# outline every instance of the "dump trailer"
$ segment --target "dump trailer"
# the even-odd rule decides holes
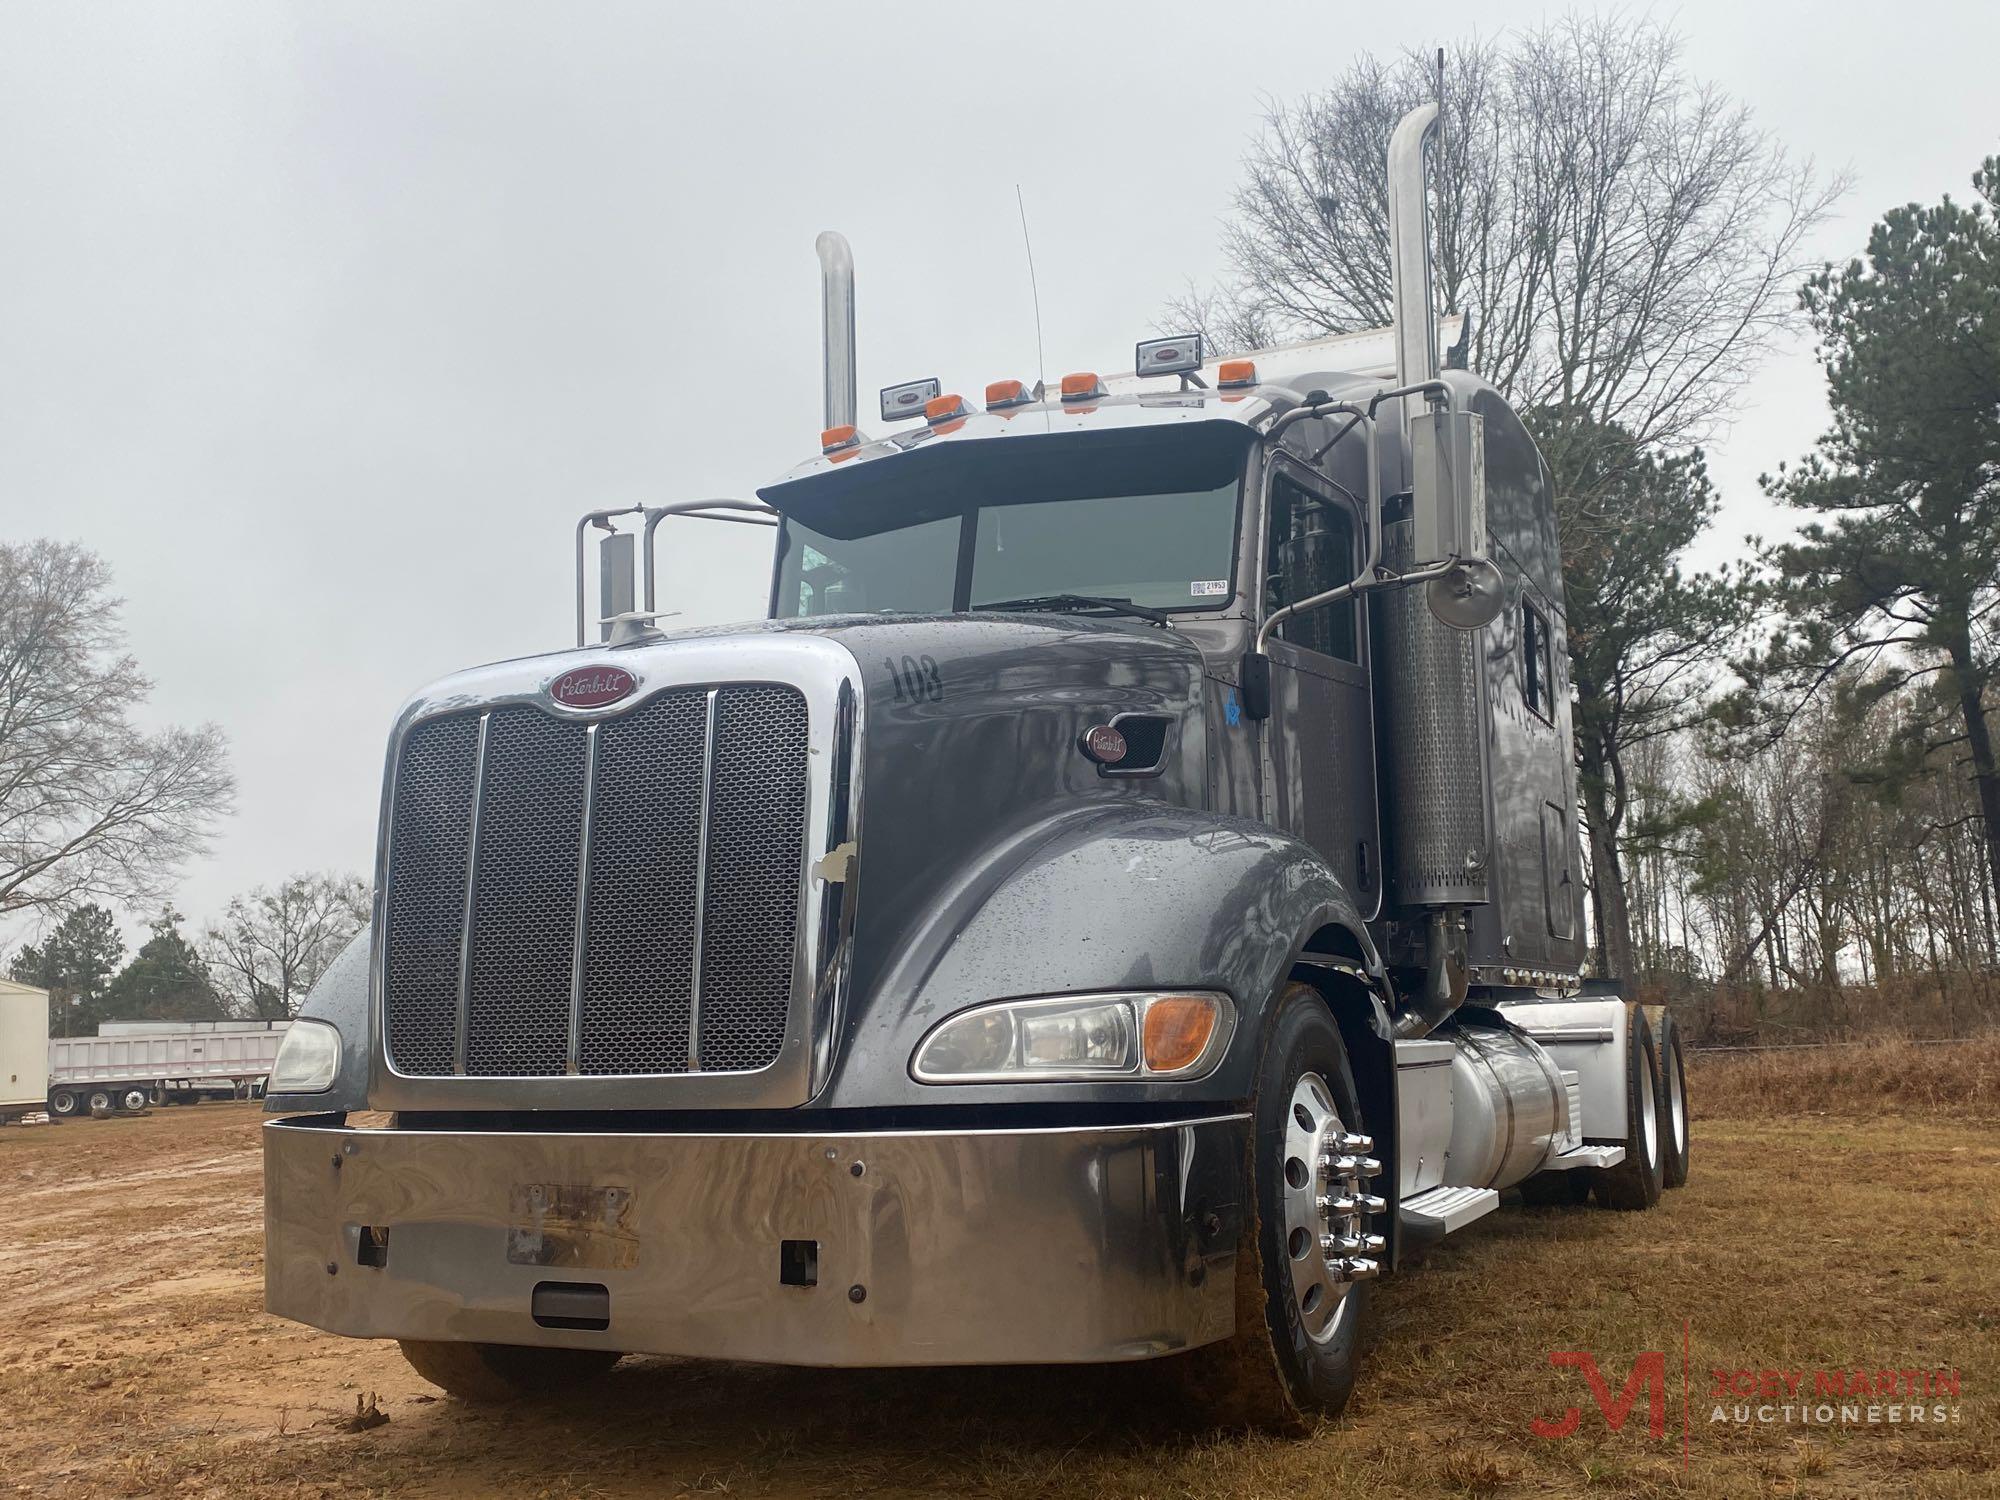
[[[47,1035],[49,995],[44,989],[10,981],[0,981],[0,1125],[20,1120],[27,1115],[42,1112],[47,1106]]]
[[[98,1036],[47,1039],[48,1111],[58,1119],[86,1113],[137,1111],[149,1106],[261,1094],[289,1021],[109,1021],[101,1024]]]
[[[1428,106],[1402,122],[1388,157],[1396,325],[1387,331],[1217,360],[1193,336],[1140,343],[1129,375],[993,381],[976,400],[921,380],[884,390],[875,434],[856,412],[852,258],[840,235],[820,236],[826,417],[818,452],[749,499],[593,512],[576,527],[576,647],[458,673],[417,693],[389,732],[372,926],[321,980],[277,1060],[265,1133],[268,1308],[324,1330],[399,1341],[418,1372],[467,1400],[564,1389],[631,1352],[825,1366],[1171,1361],[1215,1416],[1283,1429],[1341,1409],[1353,1385],[1372,1283],[1493,1211],[1510,1188],[1538,1201],[1643,1210],[1686,1172],[1686,1096],[1671,1022],[1586,985],[1564,598],[1549,470],[1496,388],[1439,360],[1459,330],[1433,314],[1424,213]],[[720,629],[659,629],[658,527],[691,518],[769,527],[776,553],[765,621]],[[585,614],[593,541],[600,606]]]

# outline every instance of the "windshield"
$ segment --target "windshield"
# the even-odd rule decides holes
[[[773,614],[778,618],[881,612],[945,613],[1071,594],[1123,602],[1154,610],[1215,610],[1231,601],[1241,464],[1241,444],[1153,444],[1180,460],[1163,464],[1164,453],[1129,446],[1093,454],[1072,444],[1030,438],[1007,452],[985,442],[957,451],[877,461],[878,475],[852,474],[837,496],[802,497],[783,517]]]

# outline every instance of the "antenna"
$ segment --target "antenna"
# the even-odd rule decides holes
[[[1030,278],[1034,309],[1037,345],[1037,393],[1038,399],[1046,389],[1046,373],[1038,286],[1021,185],[1017,182],[1016,186],[1017,202]]]

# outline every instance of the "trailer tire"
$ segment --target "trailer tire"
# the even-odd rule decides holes
[[[49,1110],[52,1116],[60,1118],[71,1118],[79,1112],[79,1097],[75,1091],[65,1088],[60,1088],[52,1091],[49,1097]]]
[[[136,1113],[146,1108],[148,1101],[147,1091],[137,1087],[130,1087],[120,1093],[118,1104],[123,1111]]]
[[[1624,1161],[1598,1173],[1596,1188],[1598,1199],[1605,1207],[1626,1211],[1648,1210],[1659,1201],[1664,1181],[1664,1163],[1659,1056],[1653,1031],[1644,1010],[1634,1004],[1627,1004],[1627,1130]]]
[[[1365,1279],[1343,1284],[1327,1321],[1314,1333],[1296,1284],[1291,1244],[1298,1226],[1287,1227],[1287,1195],[1300,1191],[1286,1176],[1298,1170],[1287,1136],[1299,1092],[1313,1076],[1323,1083],[1339,1125],[1352,1134],[1365,1129],[1344,1042],[1323,997],[1308,984],[1288,985],[1269,1024],[1252,1102],[1253,1128],[1248,1176],[1250,1204],[1236,1256],[1236,1331],[1229,1340],[1197,1351],[1182,1361],[1189,1396],[1209,1421],[1294,1435],[1308,1433],[1319,1418],[1338,1416],[1350,1397],[1357,1376],[1370,1287]],[[1305,1162],[1309,1193],[1319,1193],[1318,1162]],[[1316,1241],[1305,1254],[1321,1255]]]
[[[1687,1184],[1689,1169],[1689,1120],[1684,1053],[1681,1030],[1671,1013],[1662,1012],[1658,1036],[1658,1049],[1662,1080],[1660,1100],[1663,1156],[1663,1188],[1677,1189]]]
[[[113,1095],[108,1090],[96,1089],[89,1094],[87,1103],[92,1116],[111,1111],[114,1107]]]
[[[403,1356],[420,1376],[468,1404],[495,1404],[531,1395],[555,1393],[604,1374],[624,1356],[618,1351],[399,1339]]]

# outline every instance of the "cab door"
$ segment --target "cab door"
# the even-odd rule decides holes
[[[1272,712],[1264,723],[1267,815],[1273,824],[1314,847],[1346,883],[1364,917],[1379,911],[1382,876],[1376,801],[1374,746],[1365,603],[1351,598],[1282,621],[1269,643]],[[1301,465],[1282,461],[1270,476],[1264,510],[1263,618],[1278,609],[1349,582],[1362,565],[1362,518],[1347,496]]]

